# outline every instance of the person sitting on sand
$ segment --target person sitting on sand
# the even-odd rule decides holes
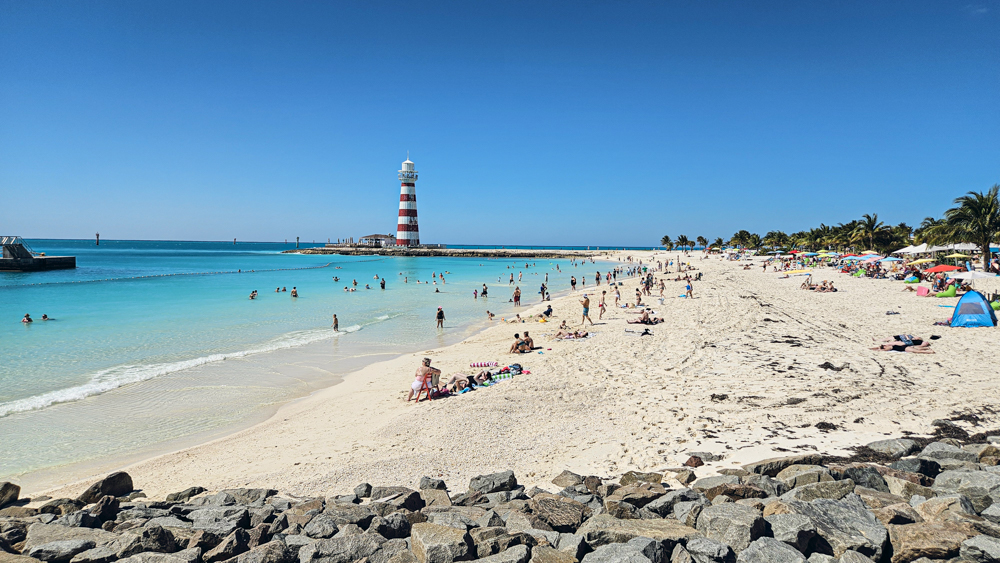
[[[566,331],[570,330],[570,328],[567,323],[564,319],[558,328],[559,330]]]
[[[525,330],[523,340],[528,350],[533,350],[537,348],[534,345],[533,339],[529,335],[529,331]]]
[[[545,311],[541,314],[545,317],[549,317],[553,314],[553,310],[551,305],[549,305]]]
[[[411,389],[407,399],[407,402],[413,398],[414,394],[419,392],[425,383],[431,388],[436,388],[436,384],[435,379],[440,376],[440,370],[430,367],[431,362],[431,358],[424,358],[420,367],[418,367],[415,373],[415,378],[411,385]]]
[[[525,353],[527,350],[527,346],[524,340],[521,338],[519,333],[515,333],[514,338],[515,339],[508,353]]]

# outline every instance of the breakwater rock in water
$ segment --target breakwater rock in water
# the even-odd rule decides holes
[[[18,487],[0,483],[0,563],[110,563],[116,560],[131,563],[446,563],[472,560],[494,563],[826,563],[987,562],[1000,560],[1000,452],[1000,436],[947,437],[940,431],[935,437],[882,440],[858,448],[850,459],[809,454],[763,460],[697,479],[691,469],[713,455],[693,453],[684,467],[658,472],[629,472],[614,479],[563,472],[551,480],[555,492],[521,486],[512,471],[476,476],[463,490],[450,490],[443,480],[424,476],[417,487],[358,485],[353,491],[337,496],[304,498],[269,489],[228,489],[212,493],[196,486],[155,501],[134,490],[131,477],[120,471],[92,485],[78,498],[18,500]]]
[[[339,247],[321,247],[287,250],[282,253],[367,256],[408,257],[419,257],[423,256],[446,257],[501,258],[576,258],[580,259],[600,256],[602,251],[539,249],[454,249],[443,248],[373,247]]]

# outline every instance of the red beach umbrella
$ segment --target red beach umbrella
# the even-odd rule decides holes
[[[960,267],[949,265],[938,265],[923,271],[926,273],[937,273],[953,271],[962,269]]]

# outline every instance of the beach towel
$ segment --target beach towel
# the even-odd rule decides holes
[[[494,361],[492,362],[476,362],[470,363],[470,367],[476,368],[487,367],[493,367],[498,366],[498,362]]]

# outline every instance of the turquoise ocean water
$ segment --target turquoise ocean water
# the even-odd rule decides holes
[[[396,354],[455,342],[487,324],[486,309],[502,316],[511,314],[509,274],[522,275],[523,303],[538,303],[538,289],[547,273],[552,294],[569,289],[569,275],[589,277],[606,264],[571,265],[568,260],[537,260],[526,270],[523,259],[395,258],[281,254],[295,245],[260,243],[101,241],[28,240],[35,252],[77,256],[77,270],[0,274],[0,480],[56,472],[70,464],[147,453],[188,440],[209,438],[236,426],[264,418],[278,404],[336,382],[344,374]],[[433,316],[440,305],[448,316],[444,332],[435,330]],[[474,300],[472,293],[487,283],[490,298]],[[339,315],[341,334],[332,332],[332,314]],[[446,283],[432,284],[432,273],[444,273]],[[37,321],[28,326],[18,322],[26,312]],[[380,290],[375,275],[386,278],[386,290]],[[342,290],[356,278],[356,292]],[[254,288],[260,293],[255,301],[247,298]],[[301,297],[289,297],[294,285]],[[42,323],[42,313],[56,320]],[[275,287],[286,287],[288,292],[275,293]]]

